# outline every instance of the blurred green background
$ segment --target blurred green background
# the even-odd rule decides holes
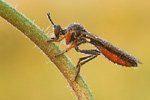
[[[50,11],[54,23],[62,25],[64,28],[68,25],[74,22],[79,23],[85,26],[88,31],[97,35],[109,41],[116,46],[132,54],[140,60],[143,64],[139,65],[138,69],[123,67],[112,63],[102,56],[98,57],[82,67],[81,72],[82,75],[85,79],[88,84],[94,95],[96,100],[150,100],[150,32],[150,0],[37,0],[5,0],[32,21],[40,27],[44,32],[49,34],[49,36],[52,36],[53,31],[52,27],[47,18],[46,14]],[[59,71],[51,61],[27,38],[19,31],[11,25],[4,20],[5,19],[0,18],[0,100],[73,100],[77,99],[73,91],[65,79]],[[66,53],[75,65],[77,64],[78,58],[86,55],[77,53],[73,48],[70,52]],[[63,51],[67,47],[63,43],[57,43]],[[91,47],[88,45],[82,45],[82,49]],[[50,27],[47,31],[46,29],[50,26]]]

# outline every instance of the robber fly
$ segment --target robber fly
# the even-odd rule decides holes
[[[92,34],[86,30],[84,26],[80,24],[74,23],[69,25],[66,29],[61,29],[63,28],[59,25],[55,25],[52,20],[50,16],[50,13],[47,14],[47,15],[50,21],[54,28],[54,31],[55,37],[51,38],[51,40],[47,40],[45,41],[46,43],[51,42],[59,42],[65,38],[67,46],[68,45],[70,46],[60,54],[54,56],[57,57],[67,52],[72,48],[75,48],[76,51],[81,53],[88,54],[90,55],[83,57],[79,58],[79,60],[76,66],[77,72],[75,77],[75,81],[76,80],[80,71],[81,66],[87,62],[95,58],[99,55],[102,54],[107,58],[114,63],[116,63],[123,66],[130,67],[135,67],[139,66],[136,64],[138,63],[142,64],[138,59],[124,51],[116,47],[106,40],[93,34]],[[95,46],[96,48],[97,49],[83,50],[79,49],[79,46],[84,43],[89,43]]]

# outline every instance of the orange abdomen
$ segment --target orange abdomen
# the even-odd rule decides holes
[[[120,53],[120,56],[118,56],[114,54],[112,54],[114,53],[109,51],[104,48],[98,46],[98,49],[100,49],[104,56],[113,62],[123,66],[128,66],[128,67],[132,66],[128,61],[127,59],[126,61],[122,59],[121,58],[122,55]]]

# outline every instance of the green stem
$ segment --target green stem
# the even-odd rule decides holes
[[[94,97],[85,81],[84,80],[79,74],[79,76],[77,80],[77,82],[73,81],[75,77],[76,73],[76,70],[74,66],[68,58],[64,55],[61,56],[55,59],[53,57],[54,55],[59,54],[62,52],[57,45],[53,43],[49,43],[46,45],[44,41],[50,39],[40,28],[28,19],[14,8],[12,7],[8,4],[2,0],[0,0],[0,16],[10,23],[12,25],[22,32],[25,35],[41,49],[49,58],[56,66],[64,76],[69,83],[70,85],[73,89],[79,100],[94,100]]]

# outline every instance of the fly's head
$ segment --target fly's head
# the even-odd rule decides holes
[[[64,31],[60,25],[55,25],[54,28],[54,33],[57,39],[59,39],[61,36],[66,34],[66,28]]]
[[[55,25],[52,20],[50,16],[50,13],[48,13],[47,16],[53,26],[54,30],[54,33],[57,39],[59,39],[60,36],[66,34],[66,30],[63,30],[61,26],[59,25]]]

